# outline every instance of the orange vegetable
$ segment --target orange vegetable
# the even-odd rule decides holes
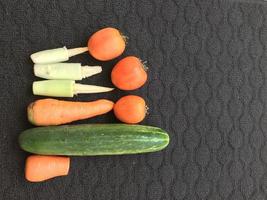
[[[59,176],[64,176],[68,174],[70,165],[70,158],[68,157],[51,156],[47,156],[31,155],[33,156],[29,156],[26,160],[25,171],[25,177],[28,181],[33,182],[39,182]]]
[[[103,99],[91,102],[78,102],[64,101],[53,99],[42,99],[36,101],[32,103],[28,106],[28,119],[32,124],[41,126],[56,125],[63,124],[78,120],[89,118],[106,113],[112,110],[114,103],[111,101]]]
[[[129,95],[121,98],[115,103],[114,107],[114,111],[115,115],[120,121],[131,124],[139,123],[140,122],[145,118],[147,109],[144,99],[138,96],[133,95]]]
[[[122,35],[117,29],[108,27],[110,28],[105,28],[100,30],[96,32],[89,38],[88,43],[88,49],[90,54],[95,58],[102,61],[105,61],[113,59],[121,55],[125,49],[126,44],[125,43],[125,36]]]
[[[143,64],[139,58],[132,56],[128,56],[119,61],[115,66],[112,71],[111,76],[112,81],[115,86],[122,90],[132,90],[137,89],[144,85],[147,80],[147,74],[145,70],[145,68]]]

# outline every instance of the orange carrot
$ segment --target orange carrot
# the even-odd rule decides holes
[[[114,103],[111,101],[103,99],[91,102],[78,102],[64,101],[53,99],[43,99],[35,101],[28,106],[28,119],[32,124],[40,126],[57,125],[63,124],[78,120],[90,118],[99,115],[106,113],[112,110]]]
[[[70,165],[70,158],[68,157],[51,156],[47,156],[31,155],[33,156],[29,156],[26,160],[25,171],[25,177],[28,181],[33,182],[39,182],[59,176],[64,176],[68,174]]]
[[[132,90],[137,89],[144,85],[147,79],[147,74],[145,70],[145,68],[142,62],[139,58],[132,56],[127,56],[118,62],[114,67],[112,71],[111,76],[112,81],[115,86],[122,90]]]
[[[147,110],[146,104],[143,98],[133,95],[129,95],[121,98],[115,103],[114,108],[114,113],[115,115],[120,121],[131,124],[139,123],[140,122],[145,118]]]
[[[108,27],[110,28],[105,28],[98,31],[91,36],[88,41],[88,49],[90,54],[95,58],[99,60],[104,61],[110,60],[115,58],[122,54],[125,49],[126,44],[125,43],[125,36],[122,35],[117,29]]]

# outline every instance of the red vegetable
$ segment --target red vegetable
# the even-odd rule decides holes
[[[114,108],[114,113],[115,115],[120,121],[131,124],[139,123],[140,122],[145,118],[147,110],[145,100],[142,98],[138,96],[133,95],[129,95],[121,98],[115,103]]]
[[[132,56],[128,56],[119,61],[114,67],[112,71],[111,76],[112,81],[115,86],[122,90],[132,90],[137,89],[144,85],[147,80],[147,74],[145,70],[145,68],[143,64],[139,58]]]

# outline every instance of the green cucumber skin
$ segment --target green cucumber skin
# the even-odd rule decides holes
[[[169,137],[167,133],[160,128],[149,126],[119,124],[90,124],[86,125],[70,125],[47,127],[42,127],[29,129],[21,133],[19,137],[19,143],[21,148],[26,151],[31,153],[43,155],[57,155],[80,156],[112,155],[133,154],[152,152],[164,149],[169,144]]]

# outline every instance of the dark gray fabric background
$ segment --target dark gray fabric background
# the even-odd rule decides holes
[[[142,200],[147,199],[156,200],[183,199],[190,200],[207,199],[212,200],[267,199],[267,106],[267,70],[267,5],[244,3],[228,0],[153,0],[131,1],[85,0],[69,1],[21,0],[14,1],[0,0],[0,88],[1,92],[0,129],[0,199],[9,200],[44,200],[83,199],[106,200],[113,199]],[[104,157],[73,157],[69,176],[34,184],[26,182],[24,178],[24,161],[28,154],[19,149],[17,139],[20,132],[31,127],[26,118],[26,106],[32,101],[41,97],[33,96],[31,92],[32,80],[39,80],[33,76],[33,65],[29,58],[30,54],[40,50],[65,46],[70,48],[86,45],[88,37],[94,32],[107,25],[119,28],[129,39],[126,52],[121,57],[102,64],[86,54],[74,57],[70,61],[94,65],[99,64],[103,65],[103,73],[94,77],[86,79],[83,83],[111,86],[110,73],[113,65],[122,57],[128,55],[136,55],[149,63],[149,82],[138,91],[130,92],[115,91],[111,93],[94,95],[81,95],[73,99],[87,101],[103,98],[115,100],[129,93],[144,96],[150,108],[149,115],[143,123],[158,126],[170,132],[171,142],[165,151],[143,155]],[[78,123],[104,123],[117,122],[112,113],[80,122]]]

